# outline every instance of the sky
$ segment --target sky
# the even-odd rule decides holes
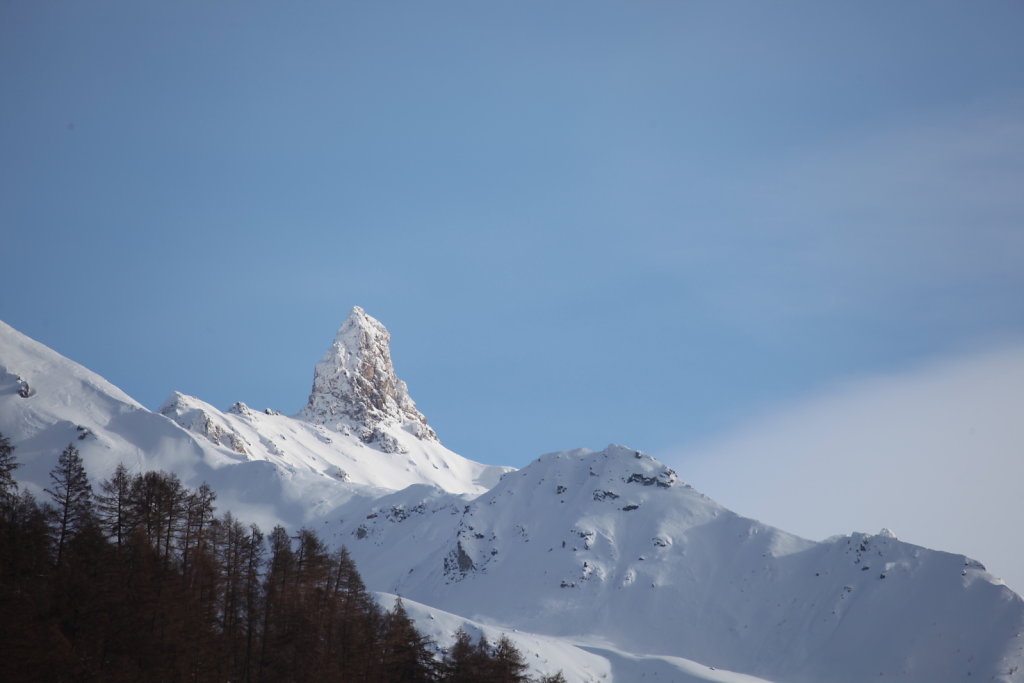
[[[477,461],[522,466],[546,451],[623,442],[671,462],[685,479],[748,515],[788,523],[790,503],[817,501],[809,536],[876,528],[879,506],[899,536],[916,541],[881,479],[862,479],[863,505],[830,513],[809,475],[860,472],[853,442],[872,449],[871,467],[910,475],[962,461],[964,451],[934,443],[953,410],[942,392],[916,391],[938,379],[964,412],[1008,396],[1020,412],[1021,390],[992,388],[963,368],[989,368],[994,357],[1019,378],[1024,326],[1024,7],[1020,2],[610,2],[598,0],[403,3],[238,1],[153,3],[10,0],[0,13],[0,319],[112,381],[151,409],[177,389],[224,408],[236,401],[296,413],[309,395],[313,368],[352,306],[359,305],[390,328],[395,367],[446,446]],[[1024,520],[999,471],[982,470],[964,485],[964,511],[990,502],[1009,519]],[[976,457],[1005,463],[1022,450],[1021,434],[1004,420]],[[876,416],[902,435],[901,447],[882,429],[863,442],[846,438],[857,416]],[[764,471],[793,479],[779,494],[746,498]],[[819,410],[834,432],[803,434],[801,418]],[[813,464],[779,451],[822,443]],[[931,504],[936,494],[916,488],[911,501]]]

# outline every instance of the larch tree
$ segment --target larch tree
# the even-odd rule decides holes
[[[346,547],[342,546],[334,555],[333,565],[332,591],[335,608],[332,620],[329,624],[329,635],[332,655],[345,663],[347,675],[353,680],[369,680],[377,669],[373,654],[380,646],[381,612],[377,604],[369,593]]]
[[[393,609],[385,614],[383,624],[383,636],[381,652],[383,668],[386,680],[407,683],[417,683],[421,681],[429,681],[434,679],[434,659],[428,647],[430,641],[416,630],[399,596],[395,602]]]
[[[93,520],[92,503],[93,493],[78,449],[70,443],[60,454],[57,464],[49,474],[53,487],[44,489],[53,499],[55,505],[53,525],[56,537],[56,565],[60,566],[63,560],[65,547],[70,537],[79,532]]]
[[[13,502],[17,495],[17,484],[14,480],[13,475],[13,471],[20,465],[16,461],[13,455],[14,447],[6,436],[0,433],[0,502],[6,506]]]
[[[125,466],[121,463],[117,467],[111,478],[100,482],[101,493],[96,496],[99,519],[102,529],[109,537],[115,541],[116,547],[121,550],[130,529],[129,513],[132,478]]]
[[[493,655],[493,681],[503,683],[518,683],[527,681],[526,671],[528,667],[521,653],[506,635],[502,634],[494,648]]]
[[[460,627],[455,631],[453,644],[448,648],[442,664],[442,680],[451,683],[474,683],[480,679],[480,673],[477,666],[476,650],[469,634],[464,628]]]

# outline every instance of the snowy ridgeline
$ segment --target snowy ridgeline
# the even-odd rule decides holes
[[[887,534],[837,537],[821,543],[804,540],[730,512],[681,481],[676,473],[648,455],[615,445],[599,452],[580,450],[546,455],[520,471],[474,463],[444,448],[393,371],[385,327],[356,308],[316,368],[310,401],[296,417],[236,404],[223,412],[193,397],[174,393],[157,413],[149,411],[97,375],[0,323],[0,431],[15,444],[21,482],[39,494],[60,450],[72,441],[81,451],[93,481],[108,477],[121,461],[133,471],[160,469],[175,472],[191,488],[207,481],[218,493],[217,507],[265,527],[307,525],[332,542],[348,546],[371,590],[402,595],[418,626],[444,647],[459,626],[491,638],[507,632],[539,674],[563,670],[568,680],[756,681],[797,682],[889,680],[911,681],[1024,680],[1024,603],[974,560],[906,544]]]

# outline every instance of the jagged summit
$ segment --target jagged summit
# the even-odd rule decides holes
[[[392,364],[389,347],[390,335],[382,323],[370,316],[359,306],[355,306],[339,329],[333,342],[315,368],[313,385],[307,404],[296,417],[338,431],[354,431],[365,442],[388,441],[382,426],[391,425],[403,428],[423,440],[437,441],[437,436],[409,395],[406,384],[397,377]]]

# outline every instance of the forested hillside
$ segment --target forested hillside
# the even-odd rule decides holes
[[[293,535],[278,525],[269,534],[226,513],[217,517],[214,492],[205,485],[194,491],[184,487],[175,475],[162,472],[129,473],[123,466],[93,491],[77,449],[71,444],[55,458],[45,503],[20,490],[12,476],[18,465],[11,442],[0,434],[0,641],[3,645],[2,678],[11,681],[440,681],[527,681],[522,655],[504,638],[492,646],[483,639],[474,644],[463,631],[455,634],[453,643],[434,644],[418,633],[399,600],[391,611],[383,611],[368,592],[346,549],[329,550],[313,531],[302,529]]]

